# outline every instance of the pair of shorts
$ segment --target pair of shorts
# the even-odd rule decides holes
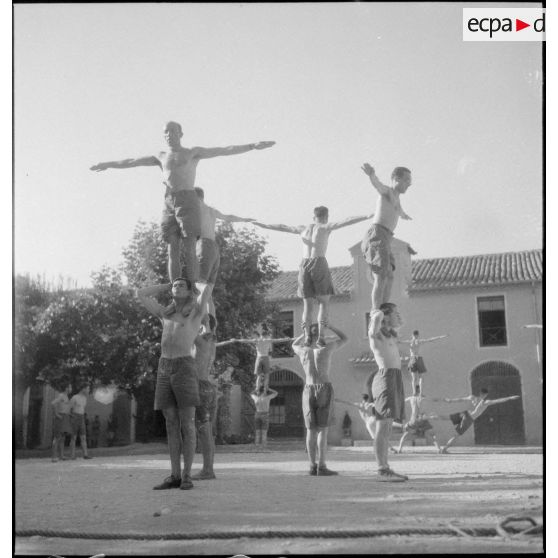
[[[219,248],[215,240],[201,237],[197,242],[196,251],[199,264],[199,272],[198,281],[210,284],[215,285],[220,264],[220,253]]]
[[[424,364],[423,358],[420,356],[411,356],[408,364],[408,368],[411,372],[421,374],[428,372]]]
[[[264,374],[266,377],[270,372],[270,356],[265,356],[259,355],[256,357],[255,370],[255,375]]]
[[[433,427],[430,422],[426,419],[420,419],[414,422],[410,422],[406,423],[404,427],[404,431],[407,431],[419,437],[423,437],[426,431],[433,429]]]
[[[163,211],[161,225],[163,240],[168,243],[172,237],[177,236],[199,238],[201,234],[201,221],[200,200],[194,190],[183,190],[173,191],[167,187],[165,195],[165,205]]]
[[[405,397],[403,384],[401,370],[396,368],[389,369],[379,369],[373,376],[371,387],[371,391],[374,404],[374,412],[377,418],[381,420],[390,419],[401,422],[405,419]]]
[[[217,391],[215,386],[208,380],[199,380],[198,385],[200,404],[196,406],[195,415],[196,425],[198,426],[213,421],[217,404]]]
[[[299,268],[298,283],[298,296],[305,298],[312,298],[319,296],[333,295],[335,292],[327,260],[322,256],[310,258],[304,258],[301,263]]]
[[[85,418],[84,414],[73,414],[70,419],[71,427],[71,432],[73,436],[86,436],[86,431]]]
[[[470,411],[465,411],[452,414],[449,417],[455,428],[457,434],[461,435],[468,430],[474,421],[469,412]]]
[[[160,357],[159,366],[157,376],[154,403],[154,410],[164,410],[170,408],[176,408],[181,409],[187,407],[194,407],[200,405],[200,401],[197,372],[194,358],[190,356],[185,357],[171,358]]]
[[[254,416],[254,424],[256,430],[267,430],[269,426],[269,412],[256,412]]]
[[[365,261],[367,262],[372,272],[381,275],[387,275],[392,274],[395,269],[395,260],[391,248],[391,241],[393,237],[393,233],[384,226],[377,224],[373,224],[367,232],[361,243],[361,247]]]
[[[57,437],[67,433],[72,433],[72,427],[69,414],[65,413],[62,413],[60,418],[54,416],[53,432],[53,436]]]
[[[332,421],[332,416],[334,392],[332,384],[330,382],[321,384],[308,384],[304,386],[302,397],[302,403],[305,425],[307,429],[322,428],[329,427]]]

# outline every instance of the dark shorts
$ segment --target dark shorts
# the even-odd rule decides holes
[[[212,422],[215,414],[217,401],[217,391],[215,386],[208,380],[199,380],[198,384],[200,403],[196,408],[195,413],[195,418],[197,426],[200,426],[205,423]]]
[[[255,369],[255,375],[262,373],[267,376],[270,372],[270,356],[262,356],[258,355],[256,358]]]
[[[404,431],[407,431],[417,436],[422,437],[424,436],[426,431],[433,429],[433,427],[430,422],[426,419],[420,419],[412,423],[410,421],[404,425]]]
[[[63,434],[68,433],[72,433],[72,427],[69,414],[66,413],[61,415],[60,419],[54,415],[53,434],[56,437],[60,436]]]
[[[269,412],[256,412],[254,416],[254,422],[256,430],[267,430],[269,426]]]
[[[403,421],[405,417],[405,398],[402,377],[400,369],[391,368],[389,369],[379,369],[373,377],[372,382],[371,389],[375,410],[376,417],[381,420],[388,419],[392,419],[399,422]]]
[[[331,423],[333,406],[332,404],[334,395],[333,387],[331,383],[325,383],[323,384],[315,384],[305,385],[302,397],[302,403],[305,425],[307,429],[320,428],[328,427]]]
[[[197,256],[199,263],[199,276],[198,281],[215,285],[220,264],[220,253],[216,241],[208,238],[200,238],[197,243],[196,250]]]
[[[455,427],[457,434],[461,435],[468,430],[474,421],[469,412],[468,411],[465,411],[452,414],[449,417],[451,421]]]
[[[372,272],[381,275],[387,275],[392,274],[395,269],[395,260],[391,248],[391,241],[393,237],[393,233],[387,228],[377,224],[375,224],[370,227],[361,243],[361,247],[365,261],[367,262]]]
[[[185,407],[191,407],[200,405],[199,391],[197,374],[193,357],[189,356],[170,359],[163,357],[160,358],[155,391],[154,410],[164,410],[170,408],[176,408],[181,409]]]
[[[161,225],[163,240],[168,243],[173,236],[178,236],[199,238],[201,234],[201,221],[200,202],[195,190],[180,190],[174,193],[168,187],[165,194],[165,205],[163,211]]]
[[[420,356],[412,356],[409,361],[408,368],[411,372],[416,373],[422,374],[428,372],[424,364],[423,358]]]
[[[73,436],[86,436],[86,431],[85,418],[83,414],[73,414],[70,419],[71,427],[71,432]]]
[[[313,298],[317,296],[333,295],[335,292],[328,264],[325,257],[321,257],[307,258],[303,259],[299,267],[298,284],[298,296],[305,298]]]

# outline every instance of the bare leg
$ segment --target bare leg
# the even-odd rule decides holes
[[[214,473],[213,469],[214,457],[214,443],[211,424],[209,421],[201,424],[198,430],[203,459],[203,464],[201,473],[208,475],[213,475]]]
[[[374,441],[374,447],[378,468],[388,469],[388,457],[389,439],[392,427],[392,419],[376,419],[376,435]]]
[[[169,239],[168,248],[168,266],[169,278],[171,282],[177,278],[181,276],[180,253],[180,238],[178,235],[174,235]]]
[[[71,459],[75,459],[76,458],[75,453],[75,448],[77,435],[73,435],[71,436],[70,447],[70,457]]]
[[[190,280],[192,285],[196,284],[199,276],[199,262],[196,253],[196,248],[197,240],[191,236],[182,237],[182,252],[184,263],[184,274],[186,279]]]
[[[411,372],[412,380],[412,393],[415,393],[416,386],[419,386],[419,374],[416,372]]]
[[[318,336],[319,340],[323,340],[323,331],[328,322],[329,312],[329,305],[330,295],[321,295],[316,297],[318,301],[319,305],[318,316],[317,315],[318,323]]]
[[[447,443],[439,449],[440,453],[447,453],[447,449],[454,443],[457,438],[459,438],[459,435],[456,435],[449,439]]]
[[[171,464],[171,474],[174,479],[181,479],[181,465],[180,461],[181,455],[181,446],[180,425],[178,413],[177,409],[172,407],[162,411],[165,418],[168,444]]]
[[[256,429],[255,432],[255,439],[254,441],[255,445],[259,445],[261,444],[262,436],[261,437],[262,432],[261,429]]]
[[[207,304],[207,308],[205,309],[206,313],[211,314],[210,307],[210,303],[209,301],[211,301],[211,305],[213,308],[213,312],[215,312],[215,309],[213,304],[212,293],[214,285],[213,284],[199,281],[195,283],[197,288],[200,292],[202,294],[204,293],[206,289],[209,289],[209,299],[208,303]]]
[[[430,446],[430,439],[431,439],[434,445],[439,452],[440,448],[440,447],[437,441],[437,439],[435,433],[432,431],[428,431],[425,433],[427,438],[427,442]]]
[[[375,437],[376,421],[374,420],[367,420],[365,424],[368,432],[371,437],[372,441],[374,441]]]
[[[407,432],[404,432],[400,440],[399,445],[396,451],[396,453],[401,453],[402,451],[403,444],[406,438],[407,438],[409,434],[408,430]]]
[[[384,281],[383,298],[383,302],[387,302],[391,300],[391,294],[394,276],[392,269],[387,274]]]
[[[309,345],[311,344],[310,331],[310,327],[313,321],[314,307],[314,299],[310,298],[303,298],[302,326],[305,336],[305,344]]]
[[[178,410],[178,414],[180,423],[180,429],[182,445],[182,451],[184,460],[184,464],[182,474],[182,480],[190,477],[192,463],[194,458],[196,441],[195,422],[195,407],[191,406]]]
[[[83,457],[86,458],[88,457],[88,451],[86,437],[85,435],[80,435],[80,443],[82,450],[83,453]]]
[[[372,272],[371,275],[373,279],[373,283],[371,293],[371,305],[372,310],[379,309],[382,303],[385,302],[384,297],[384,290],[386,281],[386,277],[375,272]]]
[[[53,462],[58,461],[58,454],[60,450],[60,442],[61,436],[55,436],[52,443],[52,460]]]
[[[267,429],[262,429],[261,432],[261,443],[263,447],[266,447],[267,443]]]
[[[317,449],[318,467],[326,467],[326,462],[327,438],[328,428],[327,427],[323,428],[317,428]]]
[[[317,431],[314,429],[307,429],[306,442],[307,451],[309,459],[311,465],[316,465],[317,443]]]

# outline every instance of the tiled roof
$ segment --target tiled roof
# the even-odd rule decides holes
[[[412,280],[411,291],[416,291],[468,287],[481,287],[497,285],[515,284],[542,280],[542,250],[528,250],[530,251],[500,253],[492,254],[430,259],[417,259],[412,262]]]
[[[541,249],[528,251],[442,258],[412,260],[412,280],[411,291],[422,291],[426,290],[479,287],[522,283],[542,280],[543,263]],[[287,271],[280,274],[271,285],[267,295],[268,300],[282,300],[297,299],[297,281],[298,271]],[[347,295],[353,288],[352,266],[330,268],[336,293]]]
[[[298,271],[289,271],[281,273],[273,282],[267,294],[268,300],[282,300],[297,299],[297,285]],[[353,288],[352,266],[343,266],[341,267],[334,267],[330,268],[332,279],[336,294],[340,295],[349,293]]]

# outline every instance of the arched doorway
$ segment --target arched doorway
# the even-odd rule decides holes
[[[471,385],[473,394],[478,394],[483,387],[488,390],[488,399],[496,399],[513,395],[520,395],[519,399],[491,406],[474,422],[474,435],[476,444],[487,445],[520,445],[525,443],[524,414],[523,410],[520,372],[513,366],[507,363],[499,361],[489,361],[478,366],[471,373]]]
[[[270,424],[268,434],[271,438],[277,437],[302,438],[305,430],[302,409],[302,391],[305,384],[300,377],[291,371],[286,369],[275,369],[270,374],[269,386],[278,392],[278,396],[271,400],[270,405]]]

